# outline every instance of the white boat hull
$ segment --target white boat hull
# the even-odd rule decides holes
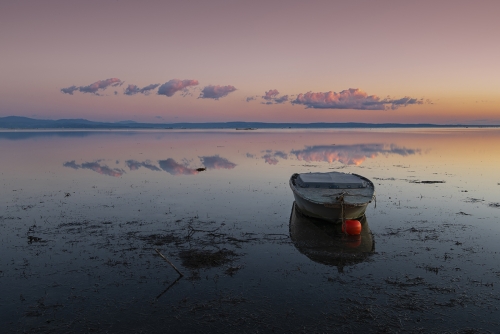
[[[362,179],[369,181],[369,188],[360,190],[356,189],[302,189],[295,183],[295,179],[298,174],[294,174],[290,179],[290,186],[293,192],[296,204],[300,212],[310,217],[321,219],[336,223],[342,222],[342,219],[356,219],[362,217],[365,213],[367,206],[372,201],[374,192],[374,186],[367,178]],[[351,201],[349,196],[354,196],[356,200]],[[312,192],[319,193],[311,195]]]
[[[299,210],[304,214],[311,217],[330,221],[335,222],[342,222],[342,208],[340,203],[314,203],[304,199],[294,192],[295,201]],[[362,217],[365,213],[368,203],[366,203],[360,206],[356,206],[344,205],[344,219],[354,219]]]

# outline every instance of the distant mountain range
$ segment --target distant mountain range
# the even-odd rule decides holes
[[[0,117],[0,128],[3,129],[239,129],[243,130],[258,129],[269,129],[292,128],[298,129],[331,128],[424,128],[433,128],[480,127],[500,127],[500,125],[458,125],[417,124],[385,123],[378,124],[372,123],[279,123],[251,122],[224,122],[202,123],[141,123],[128,120],[116,122],[96,122],[83,119],[74,119],[42,120],[16,116]]]

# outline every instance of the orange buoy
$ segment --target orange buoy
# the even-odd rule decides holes
[[[360,235],[361,231],[361,225],[360,221],[356,220],[347,220],[346,219],[345,224],[342,225],[342,232],[346,233],[350,235]]]

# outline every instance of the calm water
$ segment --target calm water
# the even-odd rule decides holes
[[[77,331],[178,332],[360,332],[496,331],[499,327],[500,227],[500,129],[393,129],[383,130],[124,131],[0,132],[0,205],[0,225],[2,249],[0,260],[0,316],[2,327],[9,331],[59,332]],[[377,200],[368,207],[361,237],[355,240],[342,237],[335,228],[296,214],[288,181],[292,173],[331,170],[353,172],[369,178],[375,183]],[[155,252],[160,250],[184,275],[180,280],[175,270]]]

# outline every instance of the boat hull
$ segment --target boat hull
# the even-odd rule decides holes
[[[302,193],[300,187],[299,189],[295,183],[296,175],[295,173],[290,179],[290,186],[293,192],[297,208],[301,213],[307,216],[324,220],[334,223],[341,223],[343,219],[356,219],[361,217],[365,214],[368,204],[371,203],[374,191],[373,184],[367,179],[363,178],[370,182],[371,186],[366,197],[366,200],[354,203],[350,203],[346,200],[342,204],[338,196],[316,196],[316,200],[312,200]],[[343,189],[337,189],[334,191],[338,194],[342,193]],[[322,198],[322,200],[318,200],[318,198]]]
[[[308,216],[336,223],[342,223],[342,207],[340,203],[315,203],[303,198],[294,191],[294,196],[296,204],[300,212]],[[344,219],[354,219],[362,217],[365,213],[368,203],[358,206],[351,206],[347,204],[344,204]]]

